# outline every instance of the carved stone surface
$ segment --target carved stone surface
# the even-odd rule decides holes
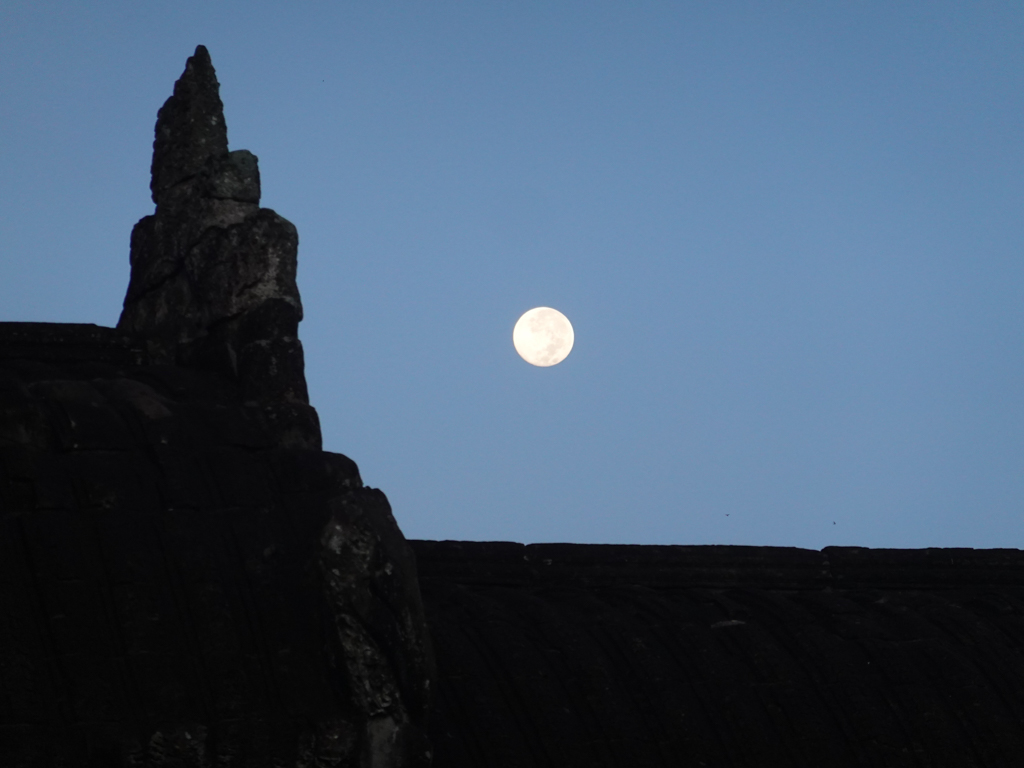
[[[769,547],[541,545],[413,541],[425,606],[437,654],[438,675],[431,729],[436,768],[523,768],[716,766],[727,767],[1024,766],[1024,552],[1017,550],[877,550],[831,547],[818,551]]]

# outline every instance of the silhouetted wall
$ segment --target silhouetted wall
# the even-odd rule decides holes
[[[242,400],[240,385],[215,373],[174,366],[146,366],[143,349],[115,329],[71,325],[0,323],[0,767],[273,765],[404,766],[425,762],[426,688],[430,663],[412,558],[381,492],[363,487],[355,464],[344,456],[281,444],[277,411]]]
[[[1017,550],[876,550],[831,547],[821,551],[764,547],[617,546],[414,541],[422,592],[437,658],[438,680],[431,727],[437,768],[621,766],[703,766],[765,768],[769,766],[1024,766],[1024,553]]]

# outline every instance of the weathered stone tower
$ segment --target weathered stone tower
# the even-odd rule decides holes
[[[216,371],[237,382],[244,401],[261,405],[273,421],[284,446],[320,448],[316,414],[308,404],[302,349],[298,336],[302,307],[296,282],[298,237],[294,226],[273,211],[258,207],[261,194],[257,157],[246,150],[229,151],[219,87],[207,50],[200,45],[158,115],[152,165],[151,191],[157,210],[137,223],[131,237],[131,278],[118,328],[142,344],[150,364],[170,364]]]
[[[257,158],[245,150],[230,152],[217,81],[206,48],[198,47],[157,118],[151,185],[156,212],[137,223],[131,238],[131,280],[118,328],[37,323],[0,323],[0,763],[4,768],[73,767],[341,766],[388,768],[429,764],[426,717],[432,663],[412,555],[381,492],[363,487],[353,461],[322,450],[317,416],[308,401],[297,329],[303,313],[296,284],[296,228],[272,211],[261,208]]]

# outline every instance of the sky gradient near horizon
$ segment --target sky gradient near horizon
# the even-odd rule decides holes
[[[128,279],[128,239],[135,221],[152,212],[148,179],[155,117],[197,44],[207,45],[218,72],[231,149],[250,149],[260,160],[263,201],[297,226],[307,376],[328,449],[354,458],[366,482],[387,492],[404,533],[412,538],[694,544],[1024,547],[1024,5],[1012,2],[710,3],[654,2],[220,3],[14,2],[0,8],[0,319],[116,324]],[[566,362],[537,369],[519,359],[510,340],[517,317],[534,306],[553,306],[571,319],[577,339]]]

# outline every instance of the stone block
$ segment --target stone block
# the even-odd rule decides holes
[[[30,386],[33,397],[46,401],[50,411],[50,423],[62,448],[66,450],[126,450],[132,448],[136,442],[130,429],[117,412],[106,400],[100,391],[89,382],[72,380],[41,381]]]
[[[66,455],[25,447],[6,446],[0,448],[0,505],[11,512],[25,512],[38,509],[72,509],[76,504]]]
[[[20,531],[31,578],[49,580],[92,580],[100,577],[100,562],[94,533],[87,515],[79,510],[38,510],[20,517]]]
[[[88,450],[73,452],[67,455],[67,466],[74,486],[77,505],[80,509],[109,510],[151,511],[159,509],[162,505],[157,484],[157,473],[147,453],[139,450],[125,451]]]
[[[270,473],[262,457],[237,448],[225,446],[215,446],[207,448],[197,448],[193,452],[203,471],[219,494],[219,504],[223,507],[245,507],[258,508],[273,504],[273,497],[269,483]]]
[[[208,510],[220,505],[218,492],[211,478],[208,478],[203,469],[200,458],[183,446],[155,445],[152,450],[156,475],[155,486],[159,493],[162,507],[172,511],[193,509]]]

